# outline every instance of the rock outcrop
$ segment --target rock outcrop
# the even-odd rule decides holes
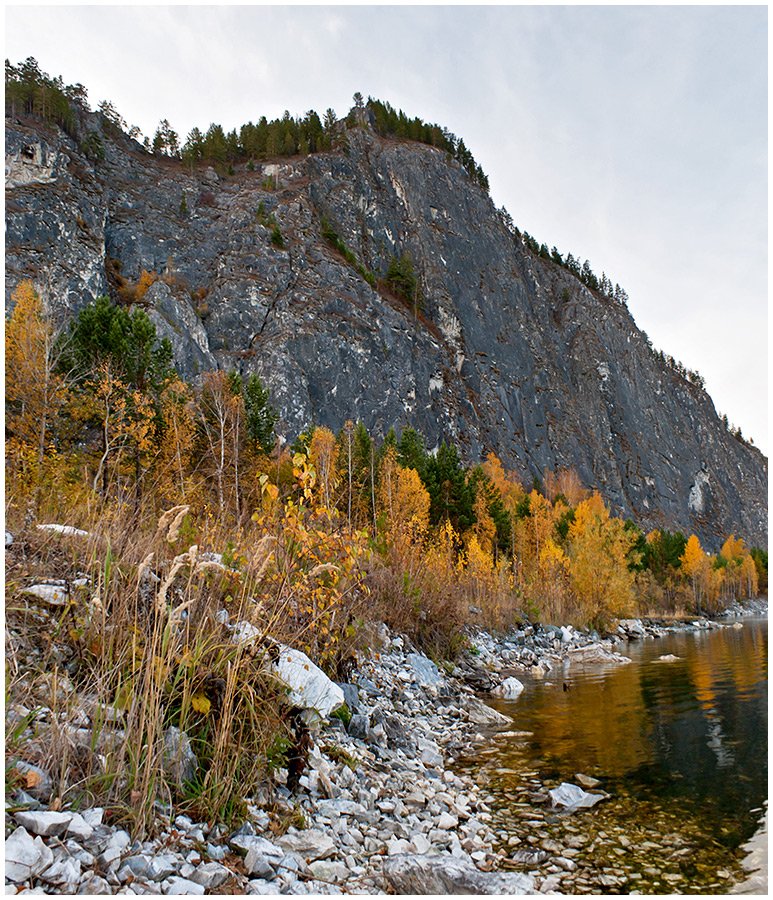
[[[190,379],[215,365],[259,374],[268,385],[289,437],[312,422],[339,429],[346,419],[361,419],[376,435],[409,424],[423,432],[431,448],[444,439],[458,443],[469,461],[492,449],[529,484],[546,470],[572,465],[586,485],[598,487],[617,513],[634,517],[645,527],[670,527],[696,532],[713,550],[731,530],[762,546],[767,540],[767,460],[723,427],[706,392],[660,361],[624,306],[584,287],[566,270],[532,255],[508,228],[485,192],[442,152],[426,145],[379,138],[367,126],[348,130],[339,149],[219,177],[212,169],[190,170],[177,161],[151,156],[122,134],[102,134],[106,158],[93,164],[65,134],[33,120],[6,120],[6,296],[22,278],[30,276],[62,318],[99,295],[136,282],[143,269],[160,275],[142,299],[160,333],[170,338],[180,370]],[[412,258],[422,302],[405,302],[364,276],[384,277],[393,256]],[[103,132],[101,118],[90,114],[83,128]],[[331,245],[333,231],[350,252],[344,256]]]

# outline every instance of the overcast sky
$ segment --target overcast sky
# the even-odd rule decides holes
[[[488,175],[494,202],[507,207],[517,225],[544,243],[588,260],[628,290],[631,313],[656,346],[701,372],[716,406],[767,452],[767,7],[354,6],[48,6],[6,7],[6,56],[14,62],[35,55],[44,71],[87,86],[92,107],[109,98],[127,121],[152,136],[159,119],[166,116],[183,138],[192,127],[218,122],[228,130],[250,120],[331,107],[344,116],[356,90],[383,100],[461,135]]]

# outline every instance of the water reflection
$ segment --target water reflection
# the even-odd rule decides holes
[[[632,663],[601,671],[572,665],[554,671],[543,679],[526,682],[526,689],[517,701],[499,701],[494,705],[514,718],[514,729],[534,733],[529,739],[503,739],[485,765],[491,777],[490,790],[506,805],[506,795],[527,778],[523,773],[537,771],[542,779],[574,780],[577,771],[599,778],[612,797],[603,816],[631,816],[631,804],[679,815],[692,831],[703,833],[706,843],[726,852],[747,839],[755,830],[758,809],[767,797],[767,621],[745,621],[742,628],[674,635],[629,646]],[[678,657],[668,662],[662,656]]]

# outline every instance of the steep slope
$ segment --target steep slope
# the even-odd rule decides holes
[[[38,123],[6,121],[6,296],[22,277],[32,277],[63,317],[119,284],[120,276],[136,283],[142,269],[163,274],[142,299],[161,332],[171,337],[179,367],[190,377],[214,365],[259,373],[269,386],[289,435],[314,422],[338,429],[347,418],[360,419],[376,434],[410,423],[424,433],[431,447],[444,439],[456,441],[471,460],[493,449],[529,483],[546,469],[574,465],[586,485],[598,486],[617,512],[631,515],[646,526],[669,526],[697,532],[713,548],[721,535],[734,531],[761,545],[767,538],[767,460],[724,429],[706,392],[660,362],[624,306],[586,289],[566,270],[532,255],[505,225],[487,195],[444,153],[426,145],[382,139],[366,128],[349,129],[339,150],[238,172],[224,181],[211,170],[187,171],[177,162],[150,156],[122,135],[104,136],[105,160],[93,165],[67,136]],[[364,271],[384,276],[393,257],[412,257],[421,288],[423,312],[365,280]],[[328,237],[334,231],[357,260],[354,266],[324,238],[323,219]]]

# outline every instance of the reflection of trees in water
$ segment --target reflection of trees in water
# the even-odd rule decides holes
[[[533,749],[551,759],[557,771],[567,775],[581,769],[626,783],[626,788],[642,795],[653,789],[662,797],[694,798],[699,803],[709,802],[726,810],[740,802],[738,813],[759,803],[759,788],[765,784],[764,757],[767,726],[766,693],[767,627],[746,623],[743,629],[730,629],[698,635],[683,635],[641,646],[642,655],[632,664],[603,673],[585,673],[572,666],[571,691],[562,692],[560,683],[533,685],[516,708],[519,726],[534,730]],[[681,658],[668,664],[655,664],[653,659],[670,651]]]

